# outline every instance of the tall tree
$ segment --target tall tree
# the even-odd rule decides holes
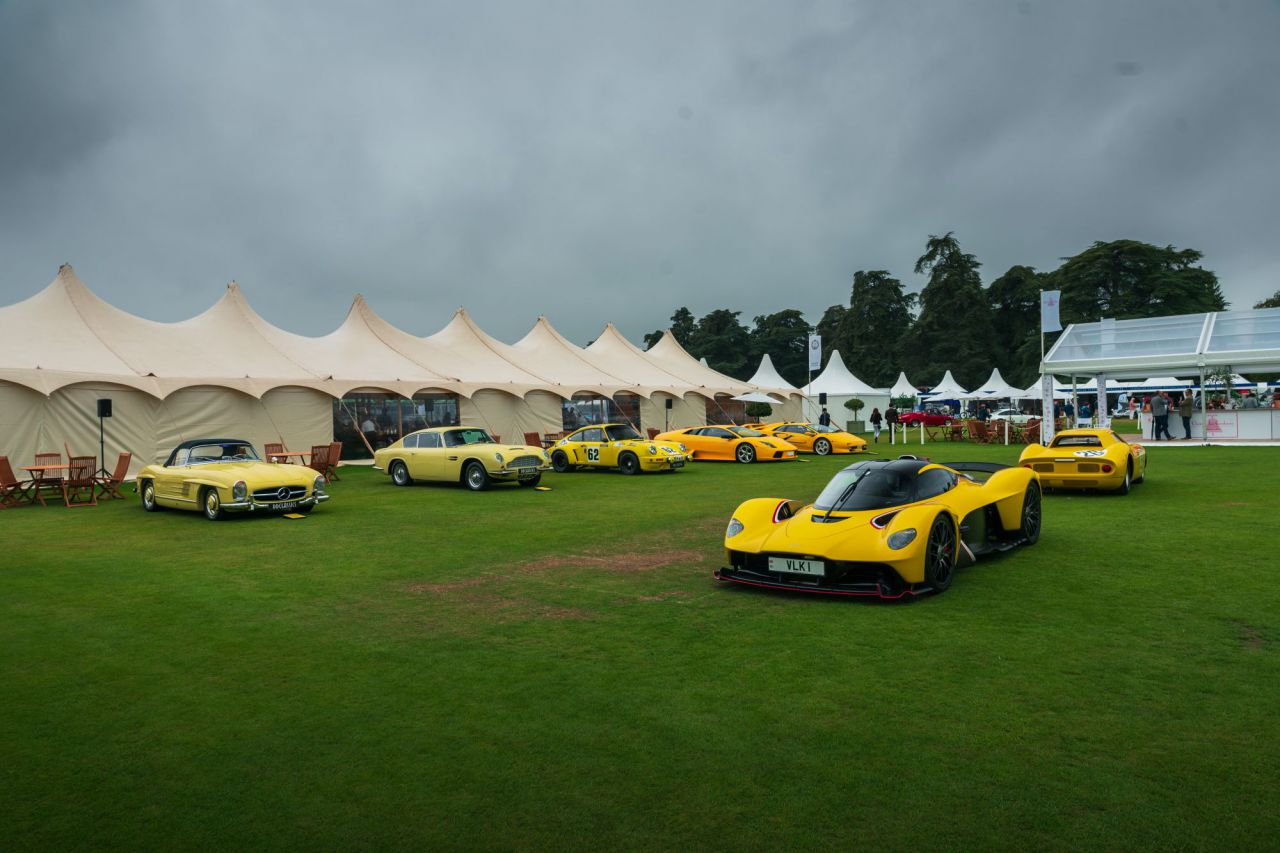
[[[929,281],[919,295],[921,309],[918,318],[903,340],[902,360],[916,381],[936,383],[949,368],[957,381],[966,386],[978,385],[988,377],[994,360],[990,306],[982,287],[978,271],[980,264],[973,255],[962,251],[952,232],[940,236],[930,235],[924,253],[914,266],[917,274],[929,273]]]
[[[738,379],[748,379],[752,370],[749,365],[750,341],[748,330],[736,319],[741,312],[718,309],[701,318],[690,337],[690,353],[707,359],[708,364],[714,369]]]
[[[1255,309],[1274,308],[1280,307],[1280,290],[1277,290],[1274,295],[1257,303],[1253,306]]]
[[[993,339],[995,346],[995,364],[1008,382],[1023,387],[1029,385],[1038,375],[1040,353],[1039,330],[1040,291],[1046,289],[1045,276],[1026,266],[1016,265],[990,284],[986,292],[992,313]]]
[[[833,305],[826,309],[816,326],[815,330],[822,340],[822,363],[826,364],[833,350],[839,350],[843,352],[847,349],[847,336],[848,308],[842,305]]]
[[[1104,318],[1125,319],[1223,310],[1227,306],[1214,273],[1197,266],[1203,254],[1193,249],[1178,250],[1172,246],[1160,247],[1134,240],[1119,240],[1106,243],[1097,241],[1088,249],[1068,259],[1052,274],[1054,284],[1062,291],[1062,322],[1091,322]]]
[[[676,340],[688,351],[691,339],[696,326],[695,318],[687,307],[680,307],[670,316],[671,323],[669,327]],[[644,336],[645,349],[649,349],[662,338],[663,330],[659,329]]]
[[[750,336],[750,361],[748,366],[753,372],[763,355],[768,354],[781,376],[793,385],[799,386],[805,383],[807,372],[807,339],[812,327],[805,321],[801,312],[795,309],[787,309],[773,314],[756,316]]]
[[[892,385],[901,369],[899,358],[900,341],[912,323],[912,308],[917,296],[905,292],[902,283],[884,270],[855,272],[849,306],[839,333],[842,354],[851,371],[865,382],[878,386]]]

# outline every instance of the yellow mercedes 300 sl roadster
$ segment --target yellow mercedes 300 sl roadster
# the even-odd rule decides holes
[[[184,442],[176,447],[163,465],[148,465],[138,474],[137,484],[144,510],[152,512],[164,507],[200,511],[209,519],[216,520],[231,512],[309,512],[319,503],[328,499],[324,478],[310,467],[263,462],[249,442],[237,439],[199,439]]]

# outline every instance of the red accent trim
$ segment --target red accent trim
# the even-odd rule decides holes
[[[773,515],[773,521],[775,524],[780,523],[785,519],[779,519],[779,514],[783,507],[784,507],[790,502],[787,500],[782,500],[775,508]]]

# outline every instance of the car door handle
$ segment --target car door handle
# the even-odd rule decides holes
[[[457,461],[458,457],[458,456],[454,455],[450,455],[448,458],[449,461]]]

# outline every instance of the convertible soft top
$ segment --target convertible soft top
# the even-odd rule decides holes
[[[252,446],[252,442],[243,439],[233,438],[205,438],[185,441],[176,446],[171,452],[164,465],[167,467],[171,466],[177,454],[180,450],[189,449],[193,447],[214,444],[239,444]]]

